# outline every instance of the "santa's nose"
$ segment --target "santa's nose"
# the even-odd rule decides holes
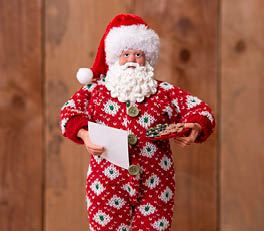
[[[129,55],[128,61],[131,62],[136,62],[136,58],[135,55],[131,54],[132,55]]]

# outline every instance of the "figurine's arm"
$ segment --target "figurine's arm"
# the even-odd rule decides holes
[[[87,129],[89,119],[90,121],[91,119],[91,115],[89,112],[89,107],[91,98],[91,94],[92,90],[96,87],[96,83],[92,83],[92,84],[83,87],[72,96],[64,105],[61,110],[61,116],[60,114],[61,124],[61,129],[62,135],[70,139],[75,142],[80,144],[84,143],[82,139],[77,135],[80,129],[82,128]]]
[[[193,141],[199,143],[204,142],[210,135],[212,133],[215,126],[215,120],[210,108],[202,101],[198,98],[180,89],[173,87],[175,88],[169,89],[169,93],[172,105],[178,114],[179,118],[178,118],[180,123],[185,123],[185,126],[191,128],[191,133],[189,137],[191,139],[186,139],[185,137],[177,138],[176,142],[180,143],[184,143],[187,145],[193,142]]]

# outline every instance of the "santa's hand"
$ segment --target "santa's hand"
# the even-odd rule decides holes
[[[191,130],[190,135],[187,137],[175,137],[174,140],[176,144],[182,147],[186,147],[186,146],[191,144],[194,143],[197,138],[200,134],[202,130],[201,125],[197,123],[185,123],[184,126],[184,128],[190,128]]]
[[[101,155],[103,153],[104,149],[102,146],[100,146],[93,144],[90,138],[88,131],[84,129],[80,129],[78,132],[77,136],[81,138],[82,139],[87,150],[89,154],[94,155]]]

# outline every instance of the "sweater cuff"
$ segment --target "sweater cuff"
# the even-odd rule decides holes
[[[65,136],[67,137],[71,140],[75,142],[75,143],[82,144],[84,143],[81,138],[80,139],[77,135],[78,132],[81,128],[88,129],[88,119],[86,117],[82,116],[74,116],[68,121],[66,125],[66,129]]]
[[[207,140],[207,139],[211,134],[213,131],[214,126],[212,124],[210,120],[206,117],[202,115],[194,115],[183,121],[186,123],[199,123],[202,128],[202,130],[200,134],[195,141],[195,143],[201,143]]]

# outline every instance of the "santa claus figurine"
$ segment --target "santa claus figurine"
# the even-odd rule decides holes
[[[86,188],[86,196],[90,230],[107,231],[107,230],[120,231],[133,229],[133,231],[140,230],[170,230],[172,221],[175,189],[174,170],[170,145],[168,139],[156,141],[146,138],[146,130],[159,124],[172,124],[183,123],[185,128],[190,128],[189,136],[177,137],[173,140],[179,145],[183,147],[192,143],[204,142],[212,132],[216,124],[210,108],[198,98],[166,82],[155,80],[154,69],[159,57],[159,51],[160,41],[158,36],[140,17],[130,14],[119,14],[109,24],[102,38],[94,64],[91,69],[81,68],[77,74],[77,78],[84,86],[71,97],[61,109],[61,129],[64,136],[79,144],[84,144],[91,157],[87,175]],[[88,120],[93,122],[128,131],[128,144],[130,166],[128,170],[115,165],[100,156],[105,148],[92,143],[87,130]]]

